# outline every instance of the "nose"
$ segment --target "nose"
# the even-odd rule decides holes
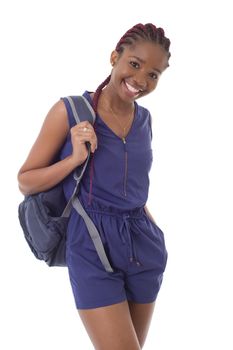
[[[134,84],[138,89],[143,90],[146,88],[147,84],[145,75],[142,73],[138,73],[138,74],[134,76]]]

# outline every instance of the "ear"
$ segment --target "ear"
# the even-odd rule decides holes
[[[119,53],[115,50],[113,51],[112,52],[110,58],[110,62],[113,67],[117,62],[119,57]]]

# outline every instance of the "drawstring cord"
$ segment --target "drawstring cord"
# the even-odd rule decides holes
[[[136,249],[132,235],[130,228],[130,223],[129,221],[130,217],[128,214],[124,214],[126,215],[123,215],[123,220],[120,229],[120,234],[123,244],[127,243],[126,242],[124,235],[124,232],[126,232],[127,238],[129,245],[129,255],[130,253],[129,259],[132,264],[134,262],[138,265],[136,266],[140,266],[142,265],[138,260],[137,256]],[[137,234],[136,232],[135,234]]]
[[[137,266],[142,266],[142,264],[138,259],[135,244],[133,239],[133,235],[139,235],[140,233],[139,231],[135,230],[134,226],[134,231],[132,235],[130,224],[130,219],[137,219],[141,218],[141,216],[133,215],[126,214],[126,213],[118,215],[115,213],[105,212],[105,211],[88,207],[89,208],[86,208],[87,212],[97,213],[99,214],[117,216],[122,219],[122,221],[119,232],[123,244],[129,243],[129,261],[132,263],[136,263]]]
[[[90,184],[88,198],[88,205],[91,205],[92,197],[92,188],[93,182],[94,166],[94,155],[93,153],[90,161]]]

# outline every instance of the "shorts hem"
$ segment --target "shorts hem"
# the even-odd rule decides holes
[[[109,306],[115,304],[123,302],[127,300],[126,296],[122,296],[117,298],[103,299],[105,300],[89,303],[76,303],[76,307],[78,310],[87,309],[93,309],[101,307]]]
[[[157,295],[152,298],[138,299],[130,297],[127,298],[127,300],[132,302],[134,303],[141,304],[145,304],[152,303],[156,301],[158,295]]]

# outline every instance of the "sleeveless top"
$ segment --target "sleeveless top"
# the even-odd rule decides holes
[[[148,110],[135,102],[135,113],[133,122],[124,143],[122,139],[112,131],[97,113],[94,127],[97,137],[97,148],[88,164],[83,177],[80,183],[78,197],[85,207],[91,206],[93,201],[98,203],[100,206],[111,209],[111,207],[123,210],[130,210],[142,207],[146,204],[148,198],[149,184],[149,173],[151,168],[153,156],[151,146],[152,135],[151,124],[151,116]],[[71,172],[63,181],[63,186],[65,195],[68,201],[71,195],[75,185],[75,181]],[[60,153],[60,159],[63,159],[72,153],[71,135],[69,133]],[[71,111],[66,99],[62,98],[66,106],[68,115],[70,128],[76,124],[71,114]],[[92,100],[88,91],[84,91],[84,95],[92,105]],[[91,201],[89,200],[91,190]]]

